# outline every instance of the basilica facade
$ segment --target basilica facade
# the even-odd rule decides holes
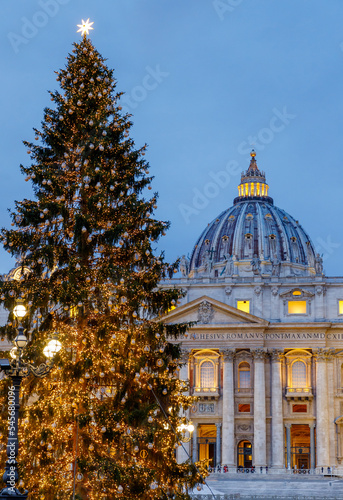
[[[323,274],[322,259],[316,252],[309,236],[297,220],[275,205],[269,194],[265,174],[257,167],[256,156],[252,151],[249,167],[243,174],[233,206],[223,212],[207,226],[194,246],[190,259],[181,258],[182,277],[163,281],[162,287],[178,286],[185,294],[176,307],[164,319],[165,323],[195,322],[181,341],[185,362],[179,376],[189,382],[189,392],[197,398],[189,412],[194,429],[191,439],[178,449],[178,460],[185,461],[188,453],[194,461],[205,460],[210,466],[223,465],[230,470],[255,467],[262,471],[297,469],[325,471],[329,468],[343,474],[343,278],[327,277]]]

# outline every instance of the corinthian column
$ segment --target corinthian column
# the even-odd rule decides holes
[[[254,358],[254,465],[257,467],[266,466],[266,418],[265,395],[265,351],[262,349],[256,349],[252,351]]]
[[[316,442],[317,446],[317,467],[329,467],[329,455],[328,422],[328,405],[327,382],[326,352],[322,349],[318,349],[317,358],[316,383],[316,422],[317,438]]]
[[[336,448],[335,444],[336,440],[334,418],[335,418],[334,411],[334,368],[333,364],[334,358],[334,353],[328,353],[327,358],[327,386],[328,408],[328,429],[329,451],[329,465],[331,466],[335,465],[336,459]]]
[[[232,349],[224,351],[223,355],[224,365],[223,374],[223,399],[222,422],[222,464],[231,467],[235,466],[234,428],[234,394],[233,371],[233,366],[234,352],[236,352]]]
[[[179,379],[189,383],[189,357],[190,351],[183,348],[182,353],[182,357],[183,365],[180,370],[179,375]],[[182,463],[186,461],[190,456],[190,442],[182,443],[182,446],[179,446],[177,450],[177,459],[178,463]],[[189,410],[186,410],[186,412],[182,411],[180,416],[184,416],[189,417]],[[183,394],[187,395],[189,394],[189,390]]]
[[[271,354],[272,362],[272,400],[271,404],[272,412],[272,467],[279,468],[284,468],[284,432],[283,419],[282,396],[281,362],[283,357],[282,352],[276,349],[273,349]]]

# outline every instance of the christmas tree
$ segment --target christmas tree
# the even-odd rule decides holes
[[[185,393],[186,385],[178,379],[181,352],[178,343],[168,341],[185,332],[187,324],[164,325],[159,320],[180,298],[180,289],[158,289],[158,282],[177,267],[164,262],[164,255],[156,255],[153,246],[168,227],[168,223],[153,219],[157,196],[144,198],[150,188],[149,166],[144,158],[146,146],[136,150],[130,135],[130,116],[122,114],[113,73],[85,34],[82,41],[75,44],[65,67],[56,74],[62,91],[50,92],[53,105],[45,109],[41,129],[35,129],[35,143],[25,142],[32,161],[30,166],[21,166],[22,171],[32,182],[35,198],[18,202],[12,216],[12,230],[3,229],[1,238],[5,248],[19,260],[22,272],[19,280],[4,280],[1,284],[2,301],[10,311],[18,298],[23,299],[30,310],[25,320],[29,340],[25,360],[38,364],[43,360],[42,348],[49,335],[57,331],[63,347],[56,357],[53,371],[43,379],[28,377],[23,384],[19,443],[20,485],[28,489],[32,499],[62,499],[79,498],[91,500],[189,498],[188,490],[201,480],[196,467],[189,461],[178,465],[174,451],[181,442],[180,424],[187,421],[179,416],[192,402]],[[11,313],[3,334],[11,340],[16,334],[16,325]],[[5,412],[0,426],[5,443],[7,417]],[[2,381],[4,399],[7,381]],[[6,462],[3,449],[1,459]]]

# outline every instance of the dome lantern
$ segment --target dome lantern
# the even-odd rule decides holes
[[[262,199],[266,200],[270,203],[273,203],[273,199],[268,196],[268,191],[269,187],[266,181],[265,173],[259,170],[256,161],[256,153],[253,149],[250,154],[251,158],[250,164],[248,170],[241,173],[241,182],[238,187],[239,196],[234,200],[234,204],[247,199]]]

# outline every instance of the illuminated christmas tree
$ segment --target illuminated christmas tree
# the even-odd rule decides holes
[[[36,143],[25,142],[32,161],[30,166],[21,168],[27,179],[32,181],[36,199],[17,202],[11,230],[2,229],[2,241],[6,249],[20,260],[22,279],[2,281],[2,300],[10,310],[18,298],[23,299],[29,309],[26,324],[29,340],[27,358],[36,364],[43,360],[42,347],[47,337],[56,331],[63,346],[55,360],[55,367],[45,379],[28,378],[24,381],[19,459],[23,484],[29,490],[31,499],[71,499],[75,486],[76,497],[95,500],[189,498],[188,489],[201,479],[192,463],[177,464],[175,450],[180,442],[180,413],[190,405],[190,398],[185,395],[185,384],[177,379],[181,362],[179,345],[167,341],[172,335],[175,339],[186,330],[187,324],[164,326],[158,319],[174,306],[180,296],[180,290],[158,290],[158,282],[176,267],[164,262],[163,255],[155,255],[153,246],[169,225],[153,218],[157,195],[145,198],[151,182],[144,147],[136,149],[129,133],[132,124],[128,115],[122,115],[113,74],[86,35],[91,25],[85,27],[82,41],[75,44],[66,67],[56,74],[62,90],[51,93],[52,107],[45,109],[41,130],[35,129]],[[17,332],[12,315],[3,333],[11,340]],[[5,443],[7,417],[5,412],[1,428]]]

